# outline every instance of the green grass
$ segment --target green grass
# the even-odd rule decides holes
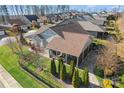
[[[18,63],[19,59],[20,58],[16,55],[12,53],[11,49],[7,46],[1,46],[0,49],[0,64],[14,77],[22,86],[23,87],[28,88],[32,88],[47,87],[45,83],[41,82],[39,84],[39,82],[36,78],[31,76],[30,74],[20,67]],[[44,68],[44,70],[39,73],[40,77],[45,79],[45,81],[49,82],[50,85],[56,86],[62,88],[65,86],[63,82],[59,82],[50,72],[50,59],[43,57],[41,57],[41,61],[42,59],[40,66],[41,64]],[[36,69],[32,64],[30,65],[27,64],[27,67],[33,71],[34,71],[35,73]],[[70,67],[69,65],[65,64],[66,65],[67,73],[69,73]],[[28,53],[30,52],[26,49],[28,48],[24,48],[24,53]],[[79,69],[79,76],[82,77],[81,75],[82,71],[83,70]],[[58,61],[56,61],[56,67],[58,67]]]
[[[55,77],[50,73],[50,59],[44,57],[40,58],[43,59],[39,62],[41,62],[40,65],[43,66],[44,66],[44,70],[37,74],[40,76],[40,77],[44,79],[44,81],[50,82],[49,83],[50,85],[54,87],[64,88],[64,83],[57,81]],[[36,69],[33,64],[29,64],[31,65],[27,65],[27,68],[33,71],[34,73],[36,70]]]
[[[63,82],[60,82],[57,80],[58,79],[54,77],[50,72],[50,59],[43,57],[41,57],[41,62],[40,60],[41,64],[40,62],[41,66],[44,66],[44,70],[37,74],[43,79],[45,80],[43,81],[47,81],[51,86],[56,87],[63,88],[65,86]],[[32,64],[28,65],[27,64],[27,68],[34,72],[36,71],[36,67]],[[68,75],[70,70],[70,65],[65,64],[67,73]],[[78,69],[79,71],[79,76],[81,79],[82,75],[82,71],[84,70]],[[58,73],[58,61],[55,61],[56,66],[57,70]]]
[[[0,49],[0,63],[14,78],[23,86],[21,87],[28,88],[36,88],[45,87],[45,85],[41,83],[40,83],[33,78],[21,69],[18,63],[19,59],[17,55],[14,55],[8,46],[1,46]]]

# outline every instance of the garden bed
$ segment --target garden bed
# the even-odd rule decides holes
[[[36,70],[38,69],[32,64],[27,64],[27,62],[24,66],[24,63],[21,67],[29,73],[34,76],[34,77],[47,85],[52,88],[64,88],[65,87],[65,83],[64,82],[60,82],[59,79],[58,75],[57,77],[53,76],[50,72],[50,59],[43,57],[42,56],[43,60],[42,62],[41,60],[41,66],[42,64],[45,68],[41,71],[37,73]],[[68,76],[69,76],[70,66],[70,65],[65,64],[67,73],[67,76],[68,80],[70,83],[71,85],[70,78]],[[78,69],[79,71],[79,77],[81,80],[83,70],[82,69]],[[59,61],[55,61],[56,67],[58,67],[58,62]],[[57,74],[58,72],[58,68],[57,69]]]

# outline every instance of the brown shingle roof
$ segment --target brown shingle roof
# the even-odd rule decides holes
[[[39,34],[47,30],[47,29],[51,29],[47,27],[48,26],[42,25],[38,31],[37,30],[36,34]]]
[[[10,19],[9,22],[12,26],[12,24],[17,24],[21,26],[21,25],[25,25],[27,24],[20,19]]]
[[[60,51],[64,53],[79,57],[82,51],[84,51],[91,42],[91,37],[88,35],[81,34],[79,33],[75,33],[64,31],[63,33],[62,31],[64,38],[60,37],[59,36],[54,38],[47,46],[48,49],[52,49],[58,51]]]
[[[100,27],[88,21],[78,21],[79,24],[87,31],[100,32],[104,32]]]
[[[55,26],[50,28],[57,33],[59,35],[64,38],[63,31],[66,32],[74,33],[83,34],[88,34],[90,33],[86,31],[76,22],[72,22],[72,23],[61,25]]]
[[[42,21],[47,20],[47,17],[45,16],[41,16],[39,17]]]

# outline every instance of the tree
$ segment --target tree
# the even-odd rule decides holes
[[[111,43],[108,44],[102,49],[100,54],[99,55],[97,59],[97,66],[103,69],[104,71],[104,77],[111,76],[115,74],[118,68],[118,63],[117,65],[118,61],[117,54],[117,50],[115,45]]]
[[[112,15],[109,15],[107,18],[107,20],[116,20],[116,16]]]
[[[56,75],[57,74],[56,69],[55,60],[53,58],[51,61],[51,65],[50,70],[51,74]]]
[[[75,69],[72,80],[72,83],[73,87],[77,88],[80,87],[79,76],[79,74],[78,69]]]
[[[9,13],[8,9],[6,5],[1,5],[0,7],[1,11],[0,9],[3,19],[3,23],[4,21],[7,25],[8,24],[9,18]]]
[[[59,58],[58,61],[59,61],[58,68],[58,74],[60,74],[60,70],[62,67],[61,66],[63,65],[63,61],[62,58]]]
[[[81,76],[82,84],[84,84],[85,80],[85,71],[83,69],[82,74],[82,78]]]
[[[66,68],[64,64],[63,63],[62,68],[60,71],[60,79],[64,81],[66,78]]]
[[[70,66],[70,76],[71,80],[74,72],[75,66],[75,65],[74,61],[71,61]]]
[[[87,86],[89,85],[89,73],[88,75],[89,72],[87,68],[85,68],[84,71],[85,71],[84,80],[84,85]]]

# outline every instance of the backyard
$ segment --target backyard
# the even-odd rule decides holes
[[[27,62],[27,63],[23,65],[27,68],[25,69],[19,65],[19,58],[18,54],[13,54],[13,53],[10,48],[6,45],[0,47],[0,63],[17,81],[18,82],[23,86],[21,87],[28,88],[32,88],[49,87],[63,88],[66,87],[74,87],[70,84],[72,83],[64,82],[57,77],[53,76],[50,72],[50,62],[51,60],[47,58],[41,56],[40,59],[40,64],[43,68],[43,70],[41,70],[41,71],[37,73],[37,69],[35,65],[33,64],[35,63],[31,64]],[[28,53],[26,54],[30,53],[31,55],[31,52],[29,52],[27,47],[23,47],[23,50],[25,54]],[[69,74],[70,68],[70,66],[66,64],[65,64],[67,72],[67,74]],[[79,69],[79,76],[81,79],[82,75],[83,70]],[[58,61],[55,62],[56,66],[57,68],[58,66]],[[58,67],[57,70],[58,72]]]
[[[0,49],[0,63],[14,78],[23,86],[21,87],[30,88],[35,88],[46,87],[44,84],[39,82],[33,78],[20,68],[19,63],[18,65],[18,60],[19,60],[18,56],[13,54],[11,50],[10,50],[8,46],[1,46]]]

